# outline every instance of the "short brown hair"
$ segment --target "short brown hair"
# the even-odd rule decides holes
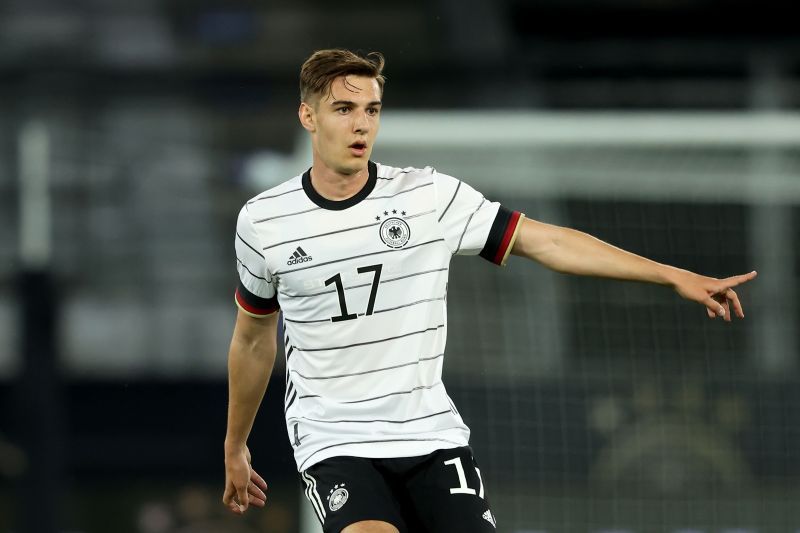
[[[300,95],[301,101],[306,102],[309,97],[322,94],[329,90],[331,85],[335,78],[346,75],[355,75],[375,78],[382,93],[385,79],[382,73],[385,62],[384,56],[379,52],[371,52],[364,57],[345,49],[325,49],[316,51],[303,63],[300,73]]]

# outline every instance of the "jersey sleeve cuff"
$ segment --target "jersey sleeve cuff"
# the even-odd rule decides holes
[[[525,216],[523,213],[516,211],[511,211],[501,206],[500,207],[488,235],[486,243],[479,255],[495,264],[502,266],[506,264],[509,255],[516,239],[521,223]]]
[[[240,281],[235,292],[235,300],[238,307],[247,315],[257,318],[262,318],[277,312],[280,308],[277,300],[277,296],[268,299],[260,297],[250,292]]]

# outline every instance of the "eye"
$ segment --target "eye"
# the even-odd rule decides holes
[[[374,116],[378,114],[379,113],[379,109],[377,108],[368,108],[367,110],[367,114],[371,116]]]
[[[346,114],[350,111],[349,107],[345,106],[344,106],[336,109],[336,112],[340,114]]]

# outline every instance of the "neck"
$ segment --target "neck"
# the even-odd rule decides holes
[[[319,195],[329,200],[337,201],[347,199],[355,195],[364,187],[368,180],[369,176],[369,171],[367,166],[351,174],[345,174],[332,169],[317,160],[315,160],[312,166],[310,176],[313,187]]]

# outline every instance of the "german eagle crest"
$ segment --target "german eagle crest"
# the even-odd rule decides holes
[[[394,249],[401,248],[407,244],[410,238],[410,230],[409,226],[403,219],[396,217],[392,217],[383,221],[379,229],[379,234],[383,242],[389,247]]]

